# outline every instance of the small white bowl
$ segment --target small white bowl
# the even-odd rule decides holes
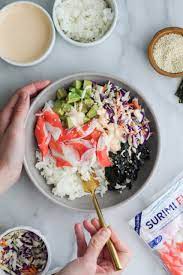
[[[3,60],[10,64],[15,66],[26,67],[33,66],[38,64],[45,60],[48,57],[52,50],[54,46],[55,42],[55,30],[53,22],[51,17],[47,11],[42,7],[40,5],[33,3],[35,2],[27,1],[17,1],[15,2],[14,2],[5,6],[1,9],[1,13],[2,12],[6,10],[10,7],[16,4],[21,4],[23,3],[30,4],[40,9],[47,17],[50,23],[50,25],[52,32],[52,38],[50,42],[50,44],[48,48],[44,54],[39,58],[36,60],[32,62],[26,63],[19,63],[3,57],[0,57]]]
[[[0,240],[8,234],[15,231],[20,230],[24,230],[29,231],[34,233],[41,238],[45,245],[47,250],[48,256],[47,262],[45,267],[43,271],[42,270],[41,275],[45,275],[48,274],[49,268],[50,270],[51,260],[51,252],[50,247],[47,240],[46,239],[38,230],[31,228],[33,227],[25,226],[18,226],[20,227],[16,227],[6,230],[5,232],[0,235]]]
[[[91,42],[85,42],[87,43],[76,41],[68,37],[62,30],[58,21],[56,14],[56,7],[60,1],[61,0],[55,0],[55,2],[53,8],[53,21],[55,25],[56,29],[62,38],[64,39],[68,42],[76,46],[85,47],[89,47],[97,45],[105,41],[112,33],[116,25],[118,16],[118,9],[117,5],[116,0],[105,0],[108,4],[112,10],[114,14],[114,18],[112,23],[109,29],[108,30],[102,37],[95,41]]]

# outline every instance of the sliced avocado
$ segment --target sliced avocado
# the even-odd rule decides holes
[[[69,129],[73,127],[74,127],[74,126],[70,117],[68,117],[66,118],[67,126]]]
[[[64,112],[70,112],[72,107],[73,106],[68,103],[63,103],[62,106]]]
[[[86,106],[90,108],[94,103],[94,100],[90,98],[86,98],[84,101],[84,102],[86,105]]]
[[[61,100],[57,100],[54,102],[53,111],[55,112],[61,116],[64,114],[64,111],[62,107],[63,102]]]
[[[75,80],[72,85],[74,88],[79,89],[82,87],[82,82],[79,80]]]
[[[57,99],[62,99],[66,98],[67,94],[67,91],[63,88],[59,88],[57,91],[56,96],[57,94]]]
[[[71,92],[68,94],[68,98],[67,103],[73,103],[79,101],[80,101],[81,98],[79,94],[75,92]]]
[[[87,114],[87,117],[91,118],[90,119],[96,116],[97,115],[98,105],[96,104],[94,104],[91,108]]]

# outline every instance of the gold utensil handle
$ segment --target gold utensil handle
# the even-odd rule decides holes
[[[116,250],[111,240],[112,239],[109,239],[106,245],[107,245],[108,250],[109,252],[114,266],[117,271],[122,269],[122,267]],[[103,227],[107,227],[101,210],[97,199],[94,191],[92,194],[92,196],[93,202],[99,219],[100,225]]]

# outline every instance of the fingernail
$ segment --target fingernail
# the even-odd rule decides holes
[[[110,225],[107,227],[111,234],[112,230],[112,227]]]
[[[21,93],[20,97],[22,100],[26,100],[28,95],[26,94],[28,93]]]
[[[26,101],[28,97],[28,94],[26,93],[22,93],[22,95],[21,96],[24,101]]]
[[[105,236],[105,238],[109,236],[110,232],[107,228],[103,228],[103,230],[102,228],[100,233],[104,238]]]

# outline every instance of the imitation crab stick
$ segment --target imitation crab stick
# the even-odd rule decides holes
[[[39,116],[37,120],[37,123],[35,129],[35,138],[36,136],[38,146],[41,152],[43,157],[45,157],[47,155],[48,151],[48,146],[50,139],[50,135],[47,130],[46,127],[45,120],[43,116]]]
[[[96,157],[100,166],[103,167],[107,167],[112,165],[108,155],[108,149],[106,144],[106,140],[104,136],[100,131],[96,129],[96,120],[94,119],[80,127],[74,127],[70,129],[64,129],[60,120],[59,115],[55,113],[52,109],[48,107],[42,110],[42,111],[38,116],[37,122],[35,130],[35,135],[37,140],[38,146],[41,152],[43,157],[44,157],[48,154],[49,150],[52,157],[55,159],[57,167],[75,166],[79,165],[80,159],[84,160],[87,157],[92,155],[92,158]],[[89,150],[90,150],[86,155],[85,153]]]
[[[93,132],[95,128],[95,124],[94,120],[88,123],[87,123],[80,127],[74,127],[71,129],[65,129],[63,135],[61,135],[59,140],[63,142],[66,141],[78,139],[87,137],[88,136]]]
[[[80,140],[75,140],[66,142],[67,145],[71,145],[75,150],[79,152],[80,156],[81,157],[85,152],[93,147],[92,143],[90,141],[82,139],[78,139]]]
[[[61,143],[57,141],[56,141],[51,137],[49,144],[50,151],[51,150],[53,150],[57,152],[62,154],[63,152],[62,147],[62,143]]]
[[[59,115],[52,111],[53,110],[49,111],[45,110],[47,111],[44,111],[43,116],[45,120],[46,124],[46,127],[47,129],[55,140],[58,140],[60,136],[63,133],[63,129],[62,124],[60,120]]]
[[[109,158],[108,153],[105,137],[104,135],[101,135],[98,141],[97,148],[97,159],[100,165],[100,166],[104,167],[108,167],[112,165],[112,164]]]
[[[94,142],[98,142],[98,140],[101,135],[101,131],[100,131],[96,129],[94,129],[94,131],[89,135],[84,138],[84,139],[93,141]]]
[[[173,241],[169,242],[171,243],[165,242],[164,243],[164,247],[158,251],[159,254],[163,262],[167,267],[173,275],[182,275],[183,273],[183,257],[182,252],[183,242],[179,243],[177,243]]]

